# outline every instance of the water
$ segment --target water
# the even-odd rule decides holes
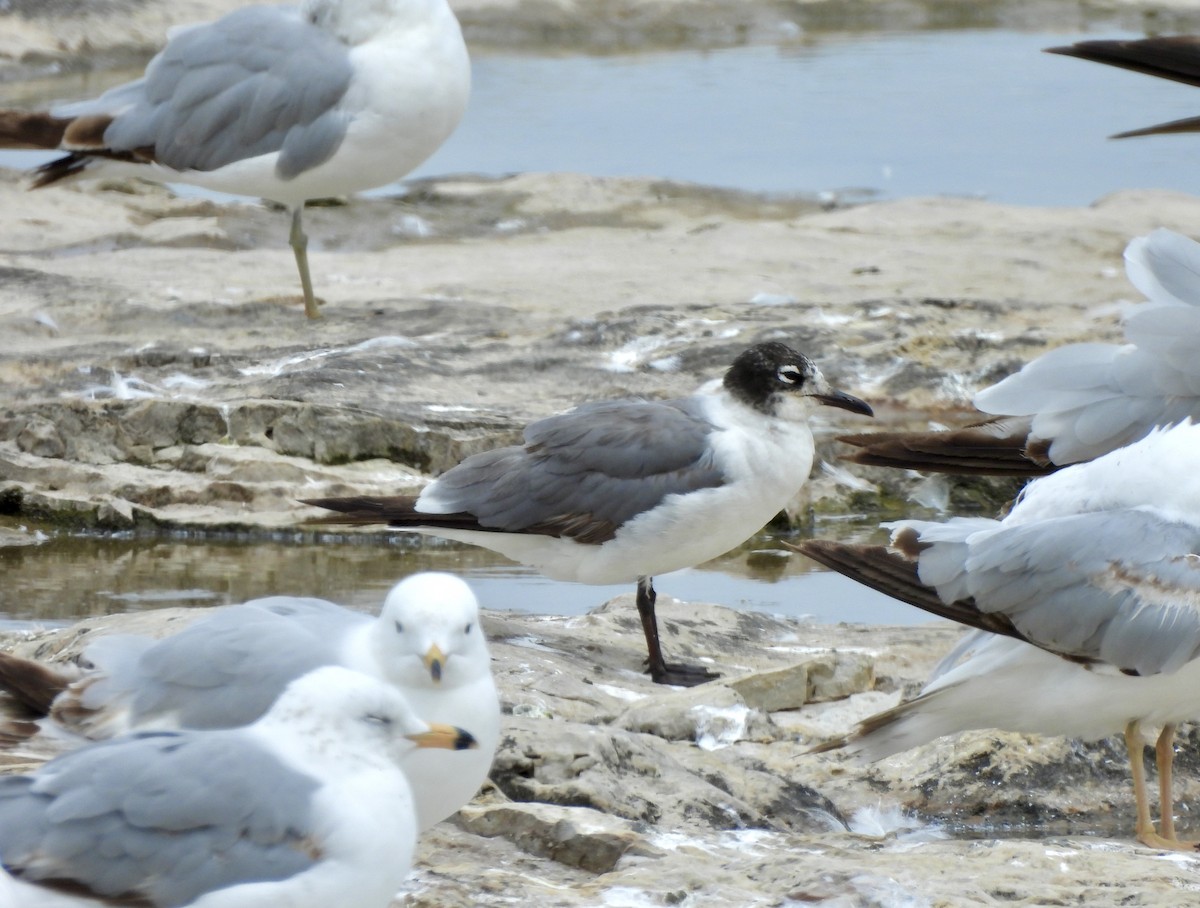
[[[93,615],[176,606],[211,606],[278,594],[318,596],[367,611],[376,611],[388,589],[400,577],[418,570],[451,570],[467,578],[486,607],[546,614],[580,614],[620,594],[633,592],[633,585],[590,586],[552,581],[484,550],[406,535],[329,538],[316,544],[302,535],[269,539],[137,537],[55,534],[40,545],[0,548],[0,628],[38,624],[63,624]],[[827,622],[910,624],[931,620],[925,614],[814,566],[801,556],[786,553],[775,537],[764,534],[712,564],[656,577],[656,587],[662,595]]]
[[[499,56],[477,59],[472,106],[460,130],[418,173],[568,170],[605,175],[652,176],[764,191],[807,192],[865,190],[884,198],[926,195],[967,195],[1026,205],[1084,205],[1113,190],[1147,185],[1195,191],[1197,140],[1185,137],[1116,141],[1104,138],[1113,132],[1200,113],[1200,93],[1187,87],[1041,51],[1085,36],[995,31],[953,31],[915,34],[883,34],[809,46],[760,47],[608,57],[538,58]]]
[[[666,178],[761,191],[846,193],[851,198],[963,194],[1027,205],[1085,205],[1112,191],[1139,186],[1195,191],[1197,138],[1187,136],[1113,141],[1104,138],[1113,132],[1200,113],[1200,95],[1194,88],[1042,52],[1043,48],[1095,35],[958,30],[937,32],[854,35],[806,44],[601,56],[539,56],[475,53],[473,101],[461,128],[415,175],[557,171]],[[36,104],[90,96],[138,73],[100,73],[0,86],[0,103]],[[0,164],[29,167],[47,156],[32,152],[0,153]]]

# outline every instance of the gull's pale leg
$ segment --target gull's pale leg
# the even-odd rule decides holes
[[[1163,837],[1172,840],[1176,839],[1173,822],[1173,799],[1172,795],[1173,779],[1174,744],[1176,725],[1170,722],[1163,727],[1156,743],[1156,761],[1159,789],[1160,830]]]
[[[1173,835],[1159,835],[1152,822],[1144,770],[1143,750],[1144,744],[1142,740],[1138,720],[1133,720],[1126,726],[1125,735],[1134,787],[1137,813],[1136,838],[1145,845],[1154,848],[1195,853],[1198,848],[1197,843],[1177,840]],[[1165,816],[1169,816],[1170,805],[1167,805]],[[1171,737],[1174,737],[1174,727],[1170,725]],[[1173,824],[1169,827],[1164,825],[1164,830],[1173,828]],[[1160,735],[1159,744],[1163,742],[1163,735]]]
[[[1140,732],[1139,722],[1135,720],[1128,723],[1124,732],[1134,787],[1137,816],[1135,833],[1138,840],[1151,845],[1150,839],[1157,838],[1151,817],[1144,770],[1143,750],[1144,746]]]
[[[309,319],[319,318],[320,314],[313,290],[307,259],[307,237],[302,230],[302,222],[303,202],[292,211],[292,222],[289,240],[293,250],[300,275],[305,305],[305,313]]]

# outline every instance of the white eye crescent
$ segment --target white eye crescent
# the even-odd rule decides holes
[[[777,376],[780,381],[789,384],[797,384],[802,382],[803,377],[800,369],[793,365],[784,365],[778,370]]]

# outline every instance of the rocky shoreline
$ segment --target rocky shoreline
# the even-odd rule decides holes
[[[958,634],[941,623],[917,628],[817,625],[659,597],[673,653],[713,664],[723,679],[691,690],[663,690],[641,674],[641,643],[632,596],[622,596],[582,617],[568,618],[488,611],[485,616],[505,717],[490,784],[471,805],[424,836],[416,869],[397,906],[498,906],[519,903],[560,906],[737,906],[815,904],[828,906],[1041,905],[1179,905],[1200,885],[1200,859],[1152,851],[1130,841],[1133,799],[1120,742],[1090,744],[982,731],[931,744],[871,766],[807,750],[913,690]],[[64,631],[4,634],[0,646],[45,660],[68,659],[99,632],[116,631],[161,634],[179,629],[197,610],[169,609],[91,619]],[[1197,734],[1189,730],[1181,743],[1178,797],[1184,806],[1199,796]],[[20,771],[52,751],[25,743],[0,756],[4,771]]]
[[[1128,238],[1161,225],[1185,232],[1200,219],[1200,200],[1151,190],[1119,193],[1086,208],[1027,208],[960,199],[916,199],[843,207],[677,184],[557,174],[426,182],[407,200],[355,200],[345,208],[314,210],[311,231],[324,241],[314,255],[326,316],[310,325],[279,291],[292,288],[292,265],[276,213],[257,207],[180,200],[159,188],[119,182],[29,194],[13,173],[0,174],[0,203],[23,214],[1,225],[0,378],[8,391],[0,415],[0,514],[103,529],[274,529],[297,526],[306,514],[295,493],[330,495],[411,488],[469,453],[511,440],[525,422],[593,398],[678,395],[719,374],[741,348],[776,337],[812,355],[833,382],[877,406],[876,426],[962,422],[970,394],[1053,345],[1085,339],[1118,340],[1121,306],[1139,299],[1124,277],[1120,255]],[[890,513],[905,505],[915,481],[890,470],[824,471],[789,512]],[[953,508],[990,510],[1013,494],[1011,483],[953,482],[942,493]],[[837,463],[833,435],[848,424],[822,413],[820,459]],[[433,224],[433,236],[414,242],[389,228],[411,216]]]

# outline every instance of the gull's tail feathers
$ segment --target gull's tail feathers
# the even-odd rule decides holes
[[[150,147],[121,152],[110,148],[105,141],[105,133],[114,118],[109,114],[93,113],[76,116],[64,116],[42,111],[30,111],[3,109],[0,113],[0,148],[35,150],[63,150],[65,154],[35,169],[31,188],[39,188],[81,173],[96,159],[122,161],[149,162],[154,160],[154,150]]]
[[[867,433],[839,436],[839,440],[858,448],[846,458],[859,464],[909,469],[919,471],[971,475],[1034,477],[1054,472],[1058,467],[1049,461],[1047,445],[1040,440],[1030,438],[1030,420],[1025,418],[991,420],[957,429],[940,431]]]
[[[367,496],[352,496],[336,498],[303,499],[302,503],[336,512],[330,515],[312,518],[305,521],[305,525],[385,525],[395,527],[430,527],[450,529],[481,530],[480,525],[474,516],[464,513],[439,514],[419,512],[415,509],[416,496],[375,497]]]
[[[21,704],[39,716],[49,715],[55,699],[79,677],[78,672],[70,672],[64,668],[50,666],[46,664],[0,652],[0,688],[8,692]]]
[[[53,150],[61,147],[67,128],[71,122],[71,118],[57,117],[43,111],[31,111],[7,109],[0,109],[0,148],[31,150]]]
[[[956,685],[927,693],[871,716],[861,722],[847,735],[823,743],[810,749],[808,753],[823,753],[837,750],[868,762],[873,762],[927,743],[945,735],[962,731],[972,726],[969,722],[964,723],[953,706],[956,699]]]

